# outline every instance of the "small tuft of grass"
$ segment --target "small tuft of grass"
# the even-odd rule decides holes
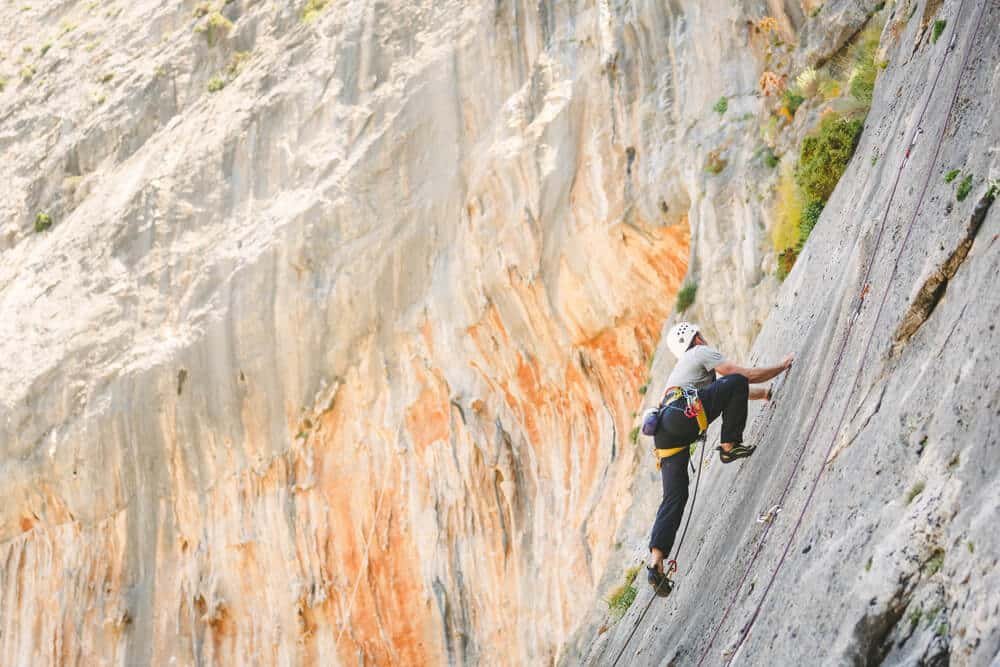
[[[988,184],[987,190],[984,196],[992,202],[996,199],[998,193],[1000,193],[1000,179],[992,179]]]
[[[919,624],[920,621],[923,614],[922,608],[917,608],[911,612],[909,618],[911,625],[911,631],[915,629]]]
[[[705,171],[714,175],[718,174],[724,170],[728,163],[725,159],[721,157],[718,150],[713,150],[708,153],[706,160]]]
[[[913,500],[923,492],[925,488],[925,483],[921,480],[914,484],[907,493],[906,500],[906,505],[910,504]]]
[[[682,313],[688,309],[694,302],[697,294],[697,284],[693,283],[687,283],[678,291],[676,305],[676,309],[678,313]]]
[[[771,231],[773,246],[775,250],[779,252],[787,248],[794,247],[797,243],[803,206],[803,202],[795,181],[795,170],[787,156],[782,162],[777,186],[775,204],[775,214],[776,222]]]
[[[936,43],[945,29],[947,24],[947,21],[943,19],[940,19],[935,21],[933,25],[931,39],[932,43]]]
[[[826,202],[834,190],[852,157],[864,125],[860,120],[843,118],[832,114],[824,118],[815,133],[803,139],[799,161],[795,175],[796,182],[808,201]]]
[[[308,0],[302,12],[302,21],[308,23],[313,21],[319,17],[319,16],[329,3],[329,0]]]
[[[726,96],[721,96],[713,106],[712,109],[720,115],[720,116],[725,114],[728,108],[728,100]]]
[[[797,110],[805,100],[805,97],[792,89],[786,89],[782,95],[782,100],[783,106],[787,109],[790,116],[794,116]]]
[[[0,76],[0,93],[2,93],[3,92],[5,88],[7,83],[7,79],[4,77]]]
[[[218,11],[212,11],[207,16],[206,20],[198,26],[195,31],[205,35],[209,46],[214,46],[221,39],[227,38],[233,27],[233,23]]]
[[[53,223],[51,216],[43,211],[36,214],[34,225],[34,229],[36,233],[39,233],[45,231],[51,227]]]
[[[873,558],[874,557],[870,556],[867,561],[865,566],[865,570],[866,572],[870,571],[873,563]]]
[[[36,72],[36,68],[29,64],[25,64],[20,71],[20,77],[22,81],[26,83],[32,80]]]
[[[225,87],[226,83],[222,78],[218,76],[214,76],[208,81],[207,85],[207,89],[209,93],[214,93],[220,91]]]
[[[762,153],[762,161],[764,165],[771,169],[775,168],[779,164],[780,160],[771,148],[767,147]]]
[[[226,68],[226,77],[231,80],[236,78],[240,73],[252,54],[248,51],[236,51],[232,56]]]
[[[52,46],[52,42],[48,42],[44,44],[43,44],[40,49],[40,56],[44,56],[51,48]]]
[[[622,617],[634,601],[637,595],[637,590],[633,585],[639,570],[639,566],[635,566],[626,570],[624,574],[624,583],[620,585],[612,591],[606,601],[608,605],[611,615],[617,620]]]
[[[927,576],[932,576],[942,569],[945,555],[944,550],[938,549],[933,552],[933,553],[929,560],[925,564],[924,570]]]
[[[875,83],[880,68],[876,57],[883,25],[883,21],[873,20],[861,33],[850,49],[849,54],[852,65],[848,82],[850,94],[864,105],[869,106],[872,102]]]
[[[823,202],[811,201],[803,208],[802,213],[801,220],[799,224],[799,235],[798,244],[796,250],[800,252],[816,224],[823,210],[824,206]]]
[[[630,440],[633,445],[637,444],[638,441],[639,427],[637,426],[631,429],[629,437]]]
[[[638,389],[639,393],[643,395],[647,392],[648,388],[648,381],[647,383],[643,385]]]
[[[110,72],[103,75],[99,78],[100,83],[104,84],[108,83],[113,80],[114,76],[115,76],[113,72]]]
[[[960,173],[960,169],[954,169],[947,172],[944,177],[944,183],[951,183]]]
[[[787,278],[793,267],[798,254],[794,248],[787,248],[778,254],[778,259],[776,273],[776,277],[781,281]]]
[[[966,198],[970,192],[972,187],[973,175],[968,173],[959,184],[956,191],[956,199],[960,202]]]
[[[974,553],[975,547],[973,542],[972,541],[968,541],[967,543],[967,547],[970,554]]]

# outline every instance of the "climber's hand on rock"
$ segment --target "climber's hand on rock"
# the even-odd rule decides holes
[[[782,360],[781,365],[785,371],[789,370],[793,364],[794,358],[794,354],[789,354]]]

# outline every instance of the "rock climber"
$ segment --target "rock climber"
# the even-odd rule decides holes
[[[721,444],[717,449],[723,464],[752,455],[756,447],[742,444],[747,415],[747,400],[770,400],[770,387],[749,388],[750,384],[763,383],[788,370],[794,361],[790,353],[777,366],[744,368],[726,360],[719,351],[709,346],[696,325],[683,321],[671,328],[667,338],[668,347],[679,360],[667,379],[667,387],[658,407],[647,410],[643,416],[643,433],[653,434],[663,487],[663,497],[656,516],[650,539],[647,578],[657,595],[667,596],[671,589],[663,564],[673,545],[688,497],[688,465],[690,457],[689,447],[714,420],[722,415]]]

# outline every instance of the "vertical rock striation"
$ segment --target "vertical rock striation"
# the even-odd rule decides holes
[[[739,204],[745,185],[702,171],[707,141],[733,141],[740,131],[710,115],[711,102],[726,86],[737,108],[751,109],[755,64],[744,59],[739,8],[720,2],[695,6],[594,3],[333,2],[315,11],[281,2],[163,3],[145,1],[109,5],[72,1],[0,8],[3,44],[0,185],[0,662],[6,664],[461,663],[548,662],[578,621],[613,550],[611,534],[626,510],[636,454],[628,433],[652,352],[683,275],[711,260],[704,286],[756,285],[767,260],[760,215]],[[697,310],[709,324],[719,303],[741,316],[734,343],[746,348],[768,298],[731,300],[707,296]],[[720,86],[705,87],[706,75],[719,72]],[[54,223],[36,233],[38,213]]]

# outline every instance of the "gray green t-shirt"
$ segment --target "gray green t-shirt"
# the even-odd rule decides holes
[[[699,389],[705,387],[716,379],[714,368],[725,359],[716,349],[703,345],[696,345],[686,351],[679,359],[676,365],[668,377],[666,387],[691,385]]]

